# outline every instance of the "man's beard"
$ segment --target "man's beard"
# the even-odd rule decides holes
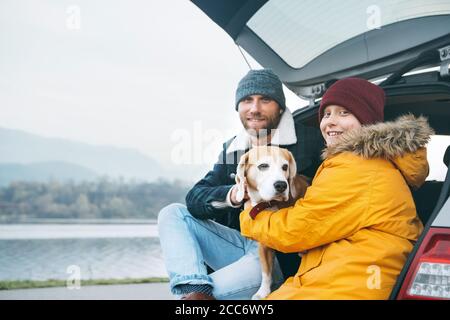
[[[271,135],[272,130],[277,129],[281,119],[281,114],[277,113],[273,116],[267,116],[265,117],[267,125],[266,128],[256,129],[250,128],[247,124],[247,115],[241,115],[240,118],[243,125],[246,130],[249,134],[258,138],[259,138]],[[257,120],[262,118],[260,114],[256,113],[257,114],[253,114],[251,118]]]

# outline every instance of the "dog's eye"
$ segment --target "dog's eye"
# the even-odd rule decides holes
[[[258,165],[258,169],[260,170],[264,170],[269,168],[269,164],[265,163],[261,163],[263,164]]]
[[[285,171],[289,170],[288,169],[288,165],[286,164],[285,164],[282,166],[282,170]]]

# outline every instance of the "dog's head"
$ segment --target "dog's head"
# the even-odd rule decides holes
[[[273,146],[262,146],[255,147],[241,157],[240,161],[237,168],[236,181],[238,188],[236,197],[238,201],[243,201],[245,190],[245,183],[247,186],[247,191],[252,203],[257,203],[263,201],[277,200],[282,201],[288,201],[290,194],[293,198],[297,198],[297,194],[294,182],[294,178],[297,173],[297,169],[294,157],[288,150]]]

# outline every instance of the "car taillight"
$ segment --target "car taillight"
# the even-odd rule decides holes
[[[411,264],[399,293],[396,299],[450,299],[450,229],[444,228],[430,228],[418,250]]]

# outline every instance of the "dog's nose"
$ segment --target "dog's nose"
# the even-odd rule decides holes
[[[274,183],[274,187],[276,191],[280,193],[285,191],[287,188],[287,183],[283,181],[277,181]]]

